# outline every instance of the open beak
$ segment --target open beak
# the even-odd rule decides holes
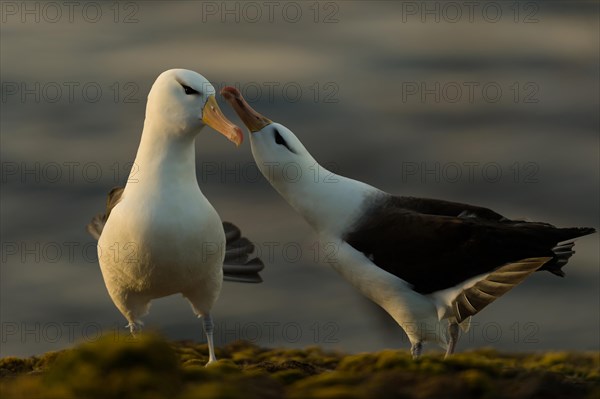
[[[222,134],[238,146],[243,142],[243,134],[241,129],[226,118],[221,111],[217,103],[214,95],[210,95],[202,111],[203,119],[202,117],[202,122]]]
[[[238,89],[230,86],[226,86],[221,90],[221,94],[230,104],[243,122],[251,133],[259,131],[273,122],[257,112],[250,107],[241,94]]]

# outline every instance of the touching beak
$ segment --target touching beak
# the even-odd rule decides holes
[[[202,117],[202,122],[222,134],[238,146],[243,142],[243,134],[241,129],[226,118],[221,111],[217,103],[214,95],[210,95],[202,111],[203,119]]]
[[[250,107],[241,94],[238,89],[230,86],[226,86],[221,90],[221,94],[230,104],[246,126],[251,133],[259,131],[273,122],[257,112]]]

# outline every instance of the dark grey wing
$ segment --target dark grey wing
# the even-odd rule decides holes
[[[256,246],[246,238],[243,237],[239,228],[230,222],[222,222],[226,237],[226,250],[223,268],[224,276],[224,281],[242,282],[249,283],[258,283],[262,282],[259,272],[265,267],[260,259],[252,255]]]
[[[370,259],[377,266],[412,284],[415,290],[423,294],[427,294],[455,286],[474,277],[491,272],[504,265],[529,258],[552,258],[542,268],[560,275],[560,270],[572,252],[568,247],[558,253],[557,243],[595,232],[590,228],[557,228],[548,224],[473,217],[468,218],[421,213],[401,207],[396,198],[390,196],[373,201],[361,219],[344,234],[345,241]]]
[[[435,199],[410,197],[403,197],[395,196],[390,198],[397,207],[414,211],[420,213],[432,215],[447,216],[466,218],[476,218],[499,221],[508,219],[490,209],[482,207],[466,204],[454,202]]]
[[[112,210],[117,203],[121,200],[124,187],[114,187],[109,193],[107,199],[106,205],[106,209],[104,214],[98,214],[92,218],[90,222],[86,227],[88,232],[97,240],[99,239],[108,218]]]

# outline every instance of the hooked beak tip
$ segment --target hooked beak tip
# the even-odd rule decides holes
[[[230,86],[226,86],[221,90],[221,94],[225,99],[226,100],[230,101],[235,98],[240,98],[241,94],[237,88]]]
[[[237,88],[230,86],[226,86],[220,92],[223,97],[232,107],[238,115],[250,132],[254,133],[260,130],[266,126],[272,123],[272,121],[255,111],[245,100]]]

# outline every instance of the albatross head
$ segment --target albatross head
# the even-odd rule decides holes
[[[354,223],[364,200],[378,190],[364,183],[337,175],[318,164],[293,132],[281,124],[273,122],[252,109],[246,102],[239,91],[232,87],[224,87],[221,93],[234,109],[250,132],[250,137],[252,152],[258,167],[263,175],[280,194],[318,231],[339,235]]]
[[[299,175],[307,177],[315,174],[314,168],[321,168],[318,164],[291,130],[281,124],[273,122],[250,107],[236,88],[228,86],[222,89],[221,93],[234,109],[249,130],[253,155],[259,168],[265,177],[279,188],[287,182],[301,183],[294,178]]]
[[[211,127],[238,145],[243,141],[243,135],[241,129],[228,120],[222,113],[215,99],[215,89],[207,79],[195,72],[183,69],[172,69],[162,73],[156,80],[149,93],[146,111],[146,118],[147,122],[158,126],[162,131],[178,135],[195,135],[206,125]]]

